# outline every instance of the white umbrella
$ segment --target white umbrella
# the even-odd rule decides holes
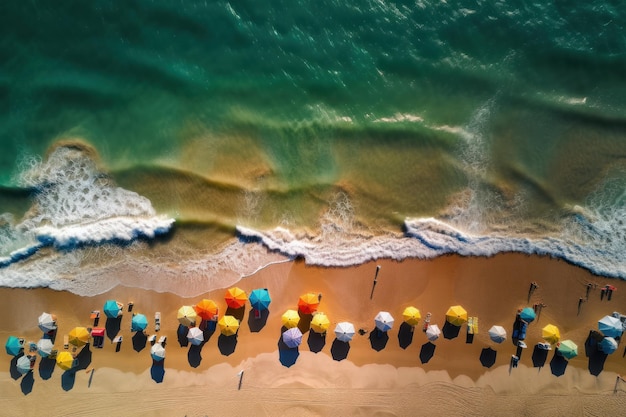
[[[197,327],[191,327],[188,332],[187,337],[190,343],[194,345],[199,345],[203,343],[204,341],[204,335],[202,331]]]
[[[25,374],[31,370],[30,366],[31,364],[30,358],[27,356],[21,356],[17,361],[16,366],[17,370],[22,374]]]
[[[37,342],[37,346],[38,352],[42,357],[48,357],[52,352],[53,348],[53,344],[51,340],[49,339],[41,339]]]
[[[165,357],[165,349],[162,345],[161,343],[155,343],[151,348],[151,357],[156,361],[162,361]]]
[[[491,339],[493,341],[497,343],[501,343],[506,340],[507,336],[507,332],[506,331],[503,327],[498,325],[495,325],[490,328],[488,332]]]
[[[385,332],[391,329],[394,323],[394,319],[389,312],[384,311],[380,311],[375,318],[375,322],[376,326],[380,331]]]
[[[353,324],[348,322],[339,322],[336,326],[334,331],[337,339],[341,341],[346,343],[351,341],[355,333],[355,329]]]
[[[40,315],[38,319],[39,327],[42,331],[47,333],[48,332],[56,329],[57,328],[56,324],[56,320],[54,318],[50,313],[45,313],[45,312]]]
[[[429,340],[433,341],[439,338],[441,331],[438,326],[438,325],[435,324],[427,326],[426,335]]]

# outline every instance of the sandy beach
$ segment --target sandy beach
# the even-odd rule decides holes
[[[36,342],[41,336],[36,319],[44,310],[57,315],[59,326],[55,347],[63,351],[63,335],[76,326],[93,327],[89,312],[101,309],[107,298],[134,304],[133,313],[143,313],[150,319],[147,335],[167,336],[165,367],[154,366],[150,354],[150,342],[136,352],[130,330],[131,313],[125,308],[120,333],[124,339],[119,352],[107,338],[102,349],[89,346],[92,358],[86,369],[66,373],[57,367],[43,379],[39,356],[33,372],[25,377],[11,376],[11,357],[5,354],[0,374],[0,405],[3,415],[157,415],[161,416],[248,415],[502,415],[618,415],[626,404],[626,383],[619,384],[617,394],[613,394],[617,374],[626,374],[623,346],[608,356],[598,376],[591,375],[584,342],[600,318],[617,310],[626,313],[626,299],[621,281],[595,276],[580,268],[555,259],[517,254],[502,254],[491,258],[441,257],[431,260],[380,261],[349,268],[312,268],[299,261],[272,265],[237,283],[242,289],[268,288],[272,297],[267,321],[250,318],[250,304],[239,314],[242,320],[236,343],[219,336],[219,330],[210,336],[198,354],[178,344],[176,312],[181,305],[192,305],[206,297],[217,302],[221,316],[226,310],[223,287],[191,298],[121,286],[93,298],[45,289],[0,289],[1,341],[12,335]],[[278,349],[281,332],[281,316],[288,308],[296,309],[299,295],[307,292],[322,293],[319,310],[327,314],[332,324],[325,339],[305,332],[297,357],[292,351],[288,358]],[[423,317],[432,312],[431,322],[443,327],[447,308],[460,303],[470,315],[479,318],[479,330],[471,343],[467,343],[465,325],[454,339],[438,338],[432,356],[423,364],[427,340],[420,323],[412,333],[401,325],[403,308],[412,305],[420,309]],[[569,361],[563,376],[552,375],[550,364],[555,352],[550,350],[544,367],[533,367],[533,347],[541,340],[541,328],[550,322],[560,328],[561,340],[572,339],[579,347],[579,355]],[[529,325],[525,348],[517,368],[509,369],[510,359],[517,349],[511,342],[511,333],[517,310],[538,303],[545,304],[537,320]],[[347,351],[334,348],[334,325],[343,320],[368,331],[363,335],[356,334]],[[373,319],[380,310],[391,312],[396,322],[386,336],[378,337]],[[508,339],[500,345],[490,341],[487,331],[493,325],[501,325],[508,331]],[[481,350],[490,347],[497,352],[494,364],[488,368],[480,363]],[[601,299],[600,288],[609,283],[617,287],[610,300]],[[154,332],[154,312],[161,312],[161,331]],[[377,264],[381,268],[371,300],[372,285]],[[586,297],[587,283],[594,284],[588,299],[579,306],[579,300]],[[539,287],[529,296],[529,284],[534,281]],[[238,373],[244,370],[240,391]],[[281,363],[288,360],[296,362],[288,367]]]

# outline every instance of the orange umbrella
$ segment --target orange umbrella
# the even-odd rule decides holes
[[[244,306],[248,298],[247,294],[243,290],[238,287],[233,287],[226,290],[225,300],[228,306],[233,309],[238,309]]]
[[[304,314],[312,314],[317,311],[317,306],[318,308],[319,302],[318,295],[313,293],[308,293],[303,295],[299,297],[298,306],[299,310]]]
[[[193,307],[195,311],[199,317],[204,320],[210,320],[218,314],[218,307],[216,303],[212,300],[207,299],[203,299]]]

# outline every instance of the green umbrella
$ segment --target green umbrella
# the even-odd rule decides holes
[[[560,354],[567,359],[570,359],[578,355],[578,350],[577,352],[578,347],[573,341],[568,339],[561,342],[560,343],[557,349]]]

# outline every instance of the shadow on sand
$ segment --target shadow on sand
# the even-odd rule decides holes
[[[372,349],[376,351],[380,351],[384,349],[388,343],[389,337],[387,332],[383,332],[376,328],[374,328],[371,332],[370,330],[369,338]]]
[[[31,393],[33,388],[34,382],[34,376],[32,371],[26,373],[22,379],[20,384],[22,393],[25,395],[27,395]]]
[[[186,347],[189,345],[189,341],[187,337],[187,336],[189,329],[188,327],[183,325],[184,324],[179,324],[177,331],[177,339],[180,346],[181,347]]]
[[[255,310],[251,309],[248,315],[248,321],[247,319],[248,326],[251,332],[260,332],[266,324],[269,316],[269,311],[270,310],[266,309],[259,311],[259,317],[255,317]]]
[[[414,331],[414,327],[403,321],[401,325],[400,324],[398,335],[399,345],[402,349],[406,349],[412,343],[413,339]]]
[[[350,349],[350,345],[348,342],[344,342],[337,339],[335,339],[331,346],[331,353],[333,360],[340,361],[347,358]]]
[[[238,342],[236,334],[231,336],[226,336],[220,333],[217,343],[219,350],[222,355],[227,356],[231,355],[235,350]]]
[[[311,331],[309,331],[307,343],[311,352],[318,353],[322,350],[326,343],[326,334],[321,334]]]
[[[236,318],[239,322],[243,322],[243,320],[245,316],[246,307],[244,305],[243,307],[235,309],[231,307],[227,307],[225,315],[230,315]]]
[[[460,326],[456,326],[446,321],[442,329],[442,333],[445,339],[453,339],[459,336],[460,331],[461,327]]]
[[[299,356],[299,351],[298,347],[294,348],[291,348],[286,345],[282,339],[282,334],[278,342],[279,361],[282,365],[289,368],[295,364]]]
[[[147,343],[147,336],[141,331],[137,331],[132,337],[132,339],[133,349],[138,352],[139,352],[145,348]]]
[[[204,345],[204,343],[197,345],[191,344],[188,351],[188,361],[191,367],[197,368],[200,364],[202,360],[201,352]]]
[[[10,362],[10,374],[12,379],[17,380],[21,378],[23,374],[19,372],[16,365],[17,365],[17,360],[25,354],[21,353],[18,355],[13,357]]]
[[[90,349],[90,345],[88,344],[83,346],[82,350],[75,356],[76,363],[74,371],[79,370],[86,369],[91,364],[92,360],[92,353]]]
[[[548,355],[548,351],[544,349],[542,349],[537,345],[535,345],[532,355],[532,358],[533,366],[539,368],[540,371],[543,366],[544,366],[547,360]]]
[[[553,357],[550,362],[551,373],[556,376],[562,376],[565,372],[568,362],[564,357],[558,354],[555,349]]]
[[[157,383],[162,383],[164,378],[165,372],[164,364],[165,360],[160,361],[156,361],[154,359],[150,370],[151,376],[152,379]]]
[[[68,370],[63,373],[61,377],[61,385],[63,390],[66,391],[70,391],[74,387],[76,376],[76,372],[72,369],[73,370]]]
[[[39,375],[42,380],[47,380],[51,378],[55,368],[56,362],[54,359],[50,359],[49,357],[45,357],[40,360],[39,365]]]
[[[419,355],[421,363],[423,364],[428,363],[433,356],[436,348],[436,345],[429,341],[429,342],[423,344],[420,350],[420,355]]]
[[[118,335],[119,331],[120,333],[122,316],[118,316],[117,318],[108,318],[106,319],[105,328],[106,335],[111,341]]]
[[[483,348],[480,355],[480,361],[483,367],[490,368],[495,364],[497,356],[497,351],[496,351],[490,347],[486,348]]]

